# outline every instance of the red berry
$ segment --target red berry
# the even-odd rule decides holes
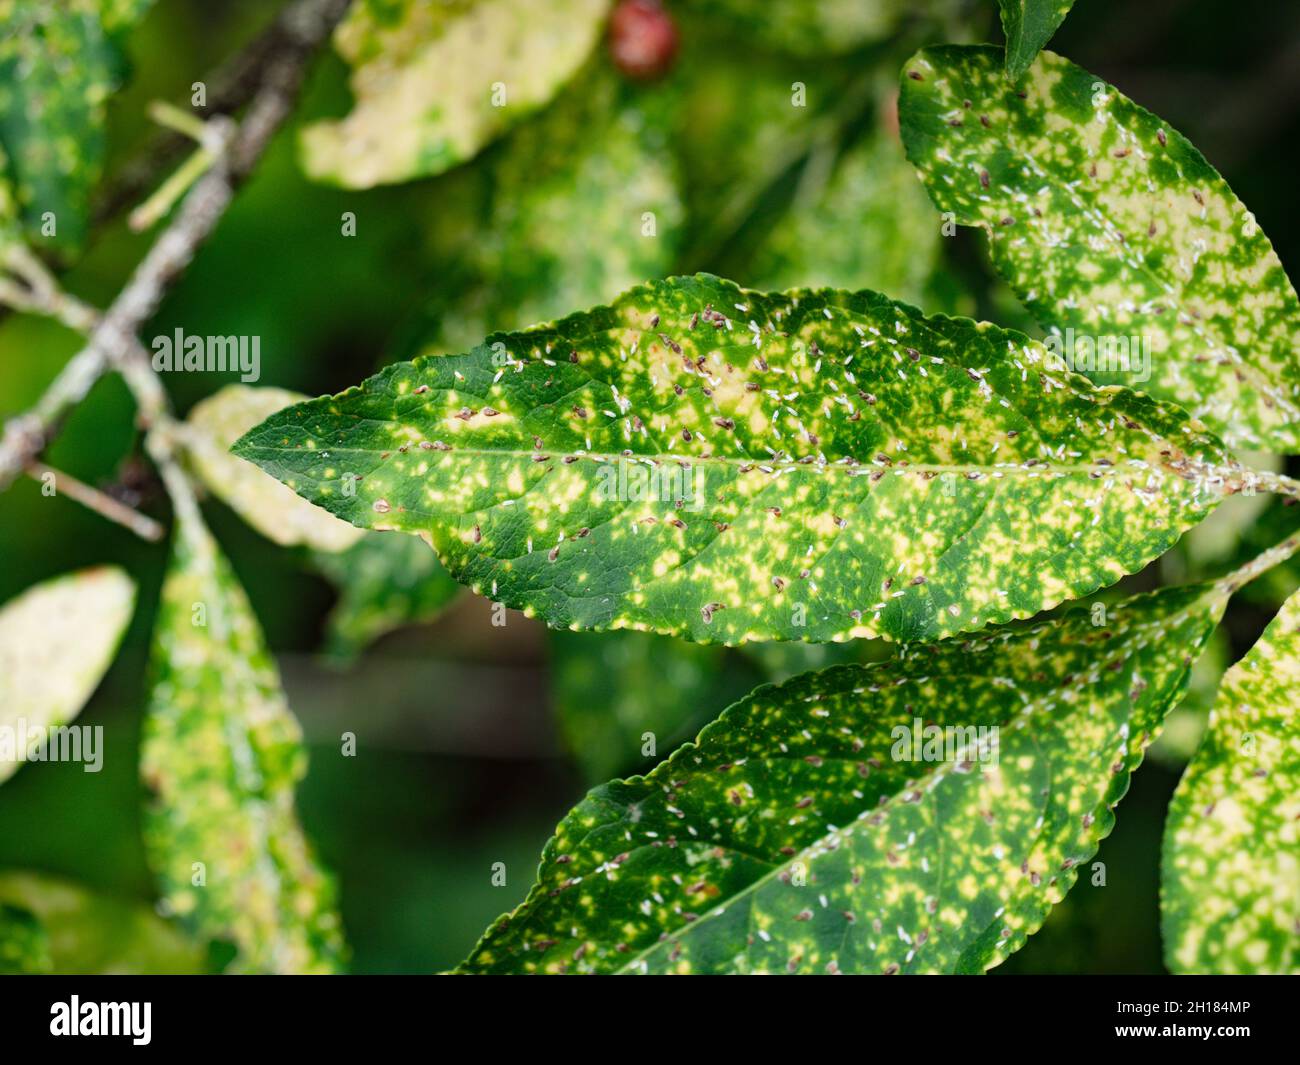
[[[678,47],[678,35],[672,19],[657,0],[620,0],[610,17],[609,28],[609,45],[612,57],[619,70],[630,77],[640,79],[651,79],[664,74],[671,66]]]

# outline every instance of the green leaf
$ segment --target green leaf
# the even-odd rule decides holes
[[[904,65],[899,115],[905,147],[940,211],[953,212],[958,223],[985,228],[995,267],[1049,331],[1060,334],[1057,356],[1098,379],[1117,380],[1178,403],[1222,434],[1228,445],[1287,451],[1300,450],[1300,304],[1276,254],[1249,212],[1186,138],[1087,71],[1047,51],[1017,84],[1005,80],[996,48],[944,46],[922,50]]]
[[[709,0],[706,4],[697,1],[690,5],[712,16],[724,16],[733,36],[749,34],[769,46],[802,56],[820,56],[847,52],[885,37],[918,5],[900,0]]]
[[[440,173],[468,159],[510,125],[548,102],[583,62],[598,38],[609,0],[458,0],[433,5],[415,0],[364,0],[355,4],[334,35],[336,49],[352,68],[353,111],[343,120],[319,122],[303,130],[300,143],[302,165],[309,177],[351,188],[364,188]]]
[[[248,524],[277,544],[288,546],[303,544],[324,552],[341,551],[356,544],[365,535],[318,507],[313,506],[252,465],[229,454],[229,447],[242,435],[278,410],[307,398],[298,393],[278,388],[231,384],[194,406],[187,420],[184,443],[194,474],[215,494],[239,514]]]
[[[47,875],[23,872],[0,872],[0,902],[32,912],[48,936],[49,966],[45,971],[76,975],[157,974],[198,974],[207,971],[205,951],[144,904],[97,894],[69,881]]]
[[[141,17],[152,0],[0,0],[0,23],[6,27],[0,42],[0,145],[8,156],[8,166],[24,225],[33,240],[71,250],[84,242],[92,190],[100,176],[105,150],[105,102],[121,80],[123,65],[116,39]],[[56,230],[52,236],[42,231],[46,212],[53,214]]]
[[[339,599],[328,618],[326,629],[326,654],[340,663],[352,662],[374,639],[401,627],[433,620],[459,595],[461,588],[444,569],[435,552],[419,538],[385,533],[370,533],[350,548],[338,553],[317,552],[313,556],[314,565],[339,588]]]
[[[621,632],[599,634],[551,632],[549,641],[552,690],[557,718],[565,742],[582,769],[584,779],[593,785],[637,768],[648,769],[697,731],[713,714],[750,690],[761,676],[754,667],[722,648],[702,646],[647,633]]]
[[[52,972],[53,964],[50,954],[49,937],[39,920],[30,911],[0,902],[0,975],[47,973]]]
[[[1017,80],[1026,72],[1038,54],[1062,23],[1073,5],[1074,0],[999,0],[1002,26],[1007,40],[1005,52],[1005,70],[1007,77]]]
[[[472,345],[493,329],[519,328],[558,317],[573,308],[605,301],[639,280],[668,273],[677,251],[684,216],[662,107],[647,106],[639,91],[619,82],[604,61],[578,76],[553,105],[512,132],[493,157],[488,172],[488,203],[457,264],[472,277],[468,291],[439,294],[449,306],[436,333],[420,350],[439,353]]]
[[[345,953],[331,880],[319,868],[294,814],[294,789],[307,770],[299,726],[287,706],[276,671],[246,597],[198,515],[181,509],[157,624],[151,698],[144,728],[141,773],[151,796],[145,815],[145,849],[161,884],[165,906],[202,936],[231,940],[239,951],[234,963],[238,971],[295,973],[336,971]]]
[[[609,305],[520,333],[495,335],[467,354],[396,363],[354,389],[280,411],[233,448],[317,504],[358,526],[429,534],[450,574],[478,592],[563,628],[636,628],[724,644],[756,639],[839,640],[868,635],[923,641],[1024,616],[1108,584],[1159,555],[1218,502],[1226,453],[1178,410],[1133,392],[1093,389],[1083,378],[1043,369],[1044,349],[1022,335],[962,319],[930,318],[875,293],[806,292],[765,295],[701,274],[638,286]]]
[[[8,170],[8,163],[2,142],[0,142],[0,272],[8,266],[9,247],[21,240],[20,227],[18,223],[18,209],[13,188],[7,176]]]
[[[1295,689],[1300,680],[1300,597],[1290,597],[1249,653],[1227,672],[1211,710],[1208,729],[1171,802],[1165,831],[1161,902],[1166,961],[1171,970],[1182,973],[1300,973],[1300,718],[1295,711]]]
[[[682,192],[688,208],[689,261],[709,261],[730,248],[739,230],[817,141],[844,121],[843,111],[857,112],[867,105],[862,64],[858,59],[819,58],[817,62],[748,48],[719,49],[716,41],[732,37],[730,22],[702,12],[694,31],[683,36],[680,58],[661,88],[663,106],[671,112],[676,156],[682,173]]]
[[[922,304],[928,283],[939,259],[940,219],[917,182],[897,140],[878,130],[844,152],[823,187],[802,188],[789,212],[776,223],[754,256],[755,286],[777,290],[799,286],[881,290],[909,303]]]
[[[0,607],[0,782],[10,777],[27,758],[30,738],[73,721],[92,694],[112,662],[131,617],[135,600],[135,585],[122,570],[112,567],[95,567],[48,580],[29,589]]]
[[[460,590],[427,545],[407,537],[366,534],[306,501],[250,463],[228,453],[235,440],[275,412],[307,397],[279,388],[230,385],[194,406],[187,421],[184,443],[194,474],[252,526],[279,545],[311,547],[314,565],[340,589],[340,598],[327,623],[327,653],[341,662],[351,661],[375,638],[403,625],[433,619]]]
[[[563,820],[543,854],[537,883],[522,906],[491,926],[460,972],[884,973],[982,972],[1020,948],[1071,886],[1115,821],[1113,813],[1146,746],[1186,685],[1190,664],[1222,612],[1223,596],[1204,586],[1163,591],[1117,604],[1102,628],[1082,609],[1052,621],[937,645],[905,648],[885,664],[836,667],[752,692],[650,774],[596,788]],[[933,743],[930,727],[950,745],[915,765],[913,739]]]

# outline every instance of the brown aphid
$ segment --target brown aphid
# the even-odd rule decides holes
[[[667,347],[668,346],[676,355],[682,355],[683,351],[680,345],[663,333],[657,334]]]
[[[711,624],[715,612],[725,609],[725,604],[713,602],[715,603],[708,603],[701,607],[701,615],[705,624]]]

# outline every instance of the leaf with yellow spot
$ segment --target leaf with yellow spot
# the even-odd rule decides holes
[[[1038,54],[1062,23],[1072,7],[1075,0],[999,0],[1002,27],[1006,36],[1005,65],[1006,76],[1017,80],[1025,73]]]
[[[232,448],[319,505],[357,526],[428,535],[454,578],[506,605],[574,629],[633,628],[728,644],[767,639],[836,640],[867,636],[926,641],[1029,615],[1109,584],[1158,556],[1221,499],[1229,456],[1182,411],[1134,392],[1093,388],[1084,378],[1048,368],[1043,347],[1018,333],[963,319],[930,316],[871,292],[801,291],[764,295],[702,274],[637,286],[607,306],[519,332],[493,335],[471,352],[396,363],[354,389],[281,410]]]
[[[1162,591],[1115,604],[1100,625],[1091,611],[1076,610],[1054,620],[926,646],[908,646],[883,663],[834,667],[752,692],[650,774],[597,787],[565,818],[543,852],[537,882],[520,908],[496,921],[458,971],[470,973],[979,973],[1001,962],[1037,930],[1114,825],[1113,811],[1165,714],[1186,688],[1191,665],[1222,612],[1226,594],[1212,585]]]
[[[365,188],[440,173],[470,158],[507,127],[547,103],[592,50],[602,27],[610,0],[462,0],[433,4],[417,0],[362,0],[354,5],[333,36],[336,48],[353,69],[351,84],[356,104],[345,119],[315,123],[302,131],[299,149],[303,167],[309,177],[351,188]]]
[[[8,155],[7,166],[25,229],[31,236],[66,249],[78,247],[85,239],[91,194],[100,175],[105,151],[105,109],[108,97],[122,80],[121,36],[142,16],[152,0],[0,0],[0,131],[0,141]]]
[[[230,445],[247,431],[277,411],[307,398],[299,393],[277,388],[236,384],[227,386],[194,406],[187,420],[183,441],[194,474],[213,492],[236,511],[248,524],[277,544],[288,546],[303,544],[323,552],[340,552],[362,540],[364,533],[332,516],[327,511],[311,505],[251,464],[229,454]]]
[[[246,597],[199,515],[179,510],[171,564],[163,587],[152,666],[153,683],[142,743],[141,776],[151,795],[146,809],[144,831],[147,856],[161,884],[164,906],[202,936],[232,941],[238,950],[233,965],[236,971],[290,973],[330,972],[339,969],[345,952],[331,879],[319,868],[294,812],[294,789],[307,770],[300,729],[285,700],[276,671]]]
[[[1292,595],[1249,653],[1227,672],[1211,710],[1208,729],[1171,802],[1165,831],[1161,900],[1166,962],[1173,972],[1300,974],[1300,718],[1295,711],[1295,691],[1300,679],[1300,597]]]
[[[182,438],[194,474],[253,527],[279,545],[311,547],[313,564],[339,589],[339,599],[327,622],[327,654],[341,662],[352,661],[372,640],[403,625],[433,619],[460,591],[428,546],[413,538],[364,533],[303,499],[253,465],[230,454],[228,449],[242,434],[279,410],[308,397],[280,388],[230,385],[193,407]]]
[[[961,223],[985,229],[995,267],[1052,335],[1055,359],[1098,380],[1121,382],[1182,405],[1233,445],[1294,453],[1300,446],[1300,302],[1273,248],[1244,204],[1185,137],[1090,73],[1050,51],[1041,54],[1026,76],[1012,83],[1002,76],[1000,50],[985,46],[942,46],[920,50],[903,68],[899,109],[904,145],[936,205]]]
[[[75,718],[95,690],[111,664],[132,615],[135,599],[135,584],[121,569],[99,566],[52,579],[32,587],[0,607],[0,783],[13,774],[27,758],[32,736],[45,736],[47,730],[63,726]]]

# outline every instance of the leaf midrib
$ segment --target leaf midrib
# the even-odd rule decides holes
[[[909,788],[906,783],[888,797],[886,802],[875,807],[866,806],[846,825],[824,833],[796,854],[776,863],[772,870],[737,891],[694,921],[685,923],[678,929],[644,948],[620,968],[612,971],[613,975],[634,974],[634,967],[665,944],[676,940],[719,915],[719,906],[726,909],[770,882],[788,868],[804,859],[811,868],[810,852],[824,847],[827,840],[837,835],[845,838],[855,830],[861,819],[861,813],[868,810],[888,812]],[[938,773],[948,768],[949,763],[941,763],[919,776],[911,785],[911,790],[923,790],[927,797],[933,793],[924,786]],[[1004,727],[1010,728],[1013,722],[1023,714],[1036,708],[1039,700],[1034,700],[1018,709]]]
[[[1044,460],[1025,460],[1045,464],[1029,466],[1020,463],[989,463],[951,464],[894,462],[889,464],[856,461],[851,465],[842,459],[807,462],[794,461],[778,462],[763,458],[736,456],[694,456],[669,453],[636,453],[631,455],[586,451],[536,450],[453,447],[442,454],[469,457],[537,461],[540,456],[548,456],[544,461],[556,461],[565,456],[605,463],[625,462],[658,464],[748,466],[761,472],[771,469],[773,477],[792,470],[835,471],[858,477],[876,473],[978,473],[996,476],[1012,473],[1035,477],[1049,473],[1058,477],[1088,475],[1102,471],[1102,477],[1113,476],[1126,470],[1162,470],[1181,478],[1181,474],[1165,462],[1157,463],[1129,456],[1105,457],[1111,466],[1094,462],[1090,465],[1047,465]],[[391,457],[397,448],[363,448],[332,446],[308,454],[318,455],[341,453]],[[303,455],[303,448],[257,446],[248,450],[263,453]],[[1226,473],[1224,469],[1180,451],[1182,457],[1203,463],[1207,472]],[[1157,438],[1172,443],[1168,438],[1157,434]],[[249,459],[249,454],[235,453]]]

